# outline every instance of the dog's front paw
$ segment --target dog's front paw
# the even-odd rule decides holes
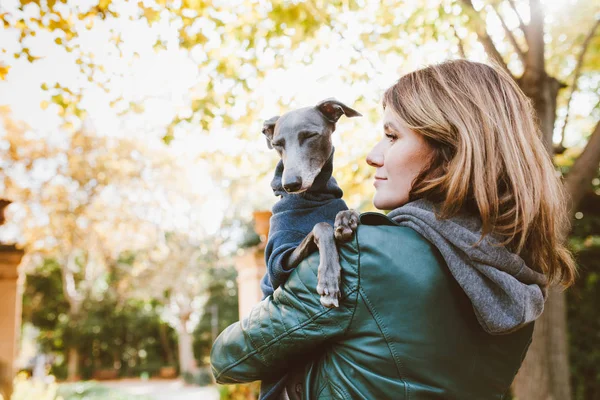
[[[359,213],[354,210],[346,210],[338,212],[335,219],[334,228],[334,235],[336,240],[340,242],[346,242],[351,240],[352,236],[358,225],[359,221]]]
[[[340,268],[331,268],[322,270],[320,265],[318,280],[317,291],[320,296],[320,301],[322,305],[328,308],[339,307],[339,302],[338,300],[341,296],[339,285],[340,283]]]
[[[318,293],[321,295],[320,300],[321,304],[325,307],[330,308],[339,307],[339,297],[341,296],[341,292],[339,291],[339,287],[334,287],[328,288],[318,284],[317,289]],[[337,286],[339,285],[334,285]]]

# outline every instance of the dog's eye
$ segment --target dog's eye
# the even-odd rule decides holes
[[[299,136],[299,141],[301,145],[307,140],[311,138],[313,138],[319,136],[319,133],[315,132],[302,132]]]

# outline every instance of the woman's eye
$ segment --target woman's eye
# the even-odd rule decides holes
[[[391,140],[389,141],[393,141],[397,139],[397,136],[393,134],[387,133],[384,135],[389,139]]]

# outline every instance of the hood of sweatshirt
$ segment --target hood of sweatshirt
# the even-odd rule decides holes
[[[399,225],[412,228],[437,247],[447,264],[452,274],[472,303],[478,321],[485,331],[491,334],[504,334],[512,332],[533,321],[541,315],[545,302],[548,282],[545,276],[529,267],[520,256],[511,252],[491,235],[486,235],[479,245],[473,246],[480,240],[482,225],[481,219],[475,215],[463,213],[448,219],[437,219],[436,214],[437,209],[435,204],[425,199],[418,199],[393,210],[386,216]]]

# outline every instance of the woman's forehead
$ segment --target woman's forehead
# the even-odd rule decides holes
[[[396,112],[391,107],[387,107],[384,111],[383,119],[382,121],[384,129],[400,130],[404,124],[402,120]]]

